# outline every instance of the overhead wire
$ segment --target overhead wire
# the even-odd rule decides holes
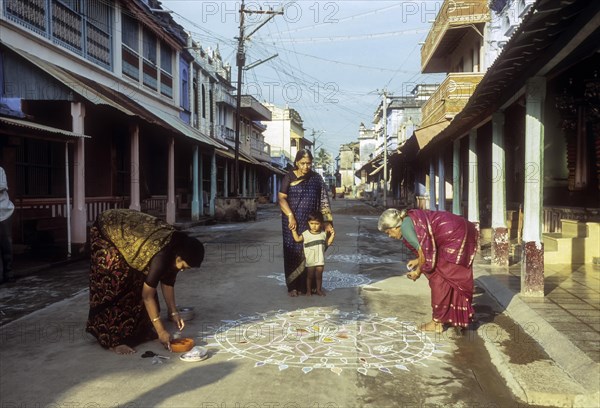
[[[288,20],[283,19],[287,26],[285,30],[280,27],[280,19],[275,18],[266,26],[269,38],[265,39],[258,31],[250,40],[245,48],[247,63],[267,58],[276,52],[280,55],[264,66],[244,71],[244,84],[259,83],[260,97],[264,97],[264,89],[260,88],[261,83],[265,89],[270,83],[269,92],[276,92],[277,80],[282,87],[293,82],[303,94],[299,101],[294,101],[305,122],[313,124],[312,128],[324,128],[330,124],[323,124],[315,112],[331,111],[347,120],[345,125],[334,132],[344,132],[347,127],[356,124],[358,118],[363,122],[371,122],[374,111],[364,111],[365,100],[372,99],[371,107],[376,105],[379,97],[368,90],[344,89],[333,83],[314,76],[303,69],[299,56],[310,58],[329,64],[357,69],[392,73],[385,86],[390,86],[398,74],[408,74],[415,71],[403,69],[419,46],[414,47],[397,68],[375,67],[311,55],[299,51],[295,46],[307,42],[330,42],[370,40],[402,35],[412,35],[429,31],[420,28],[368,34],[327,37],[293,38],[291,34],[317,27],[324,27],[324,23],[292,29]],[[226,49],[231,48],[229,56],[235,58],[237,47],[237,40],[227,39],[195,23],[186,17],[176,13],[177,17],[198,30],[191,31],[193,38],[197,38],[201,44],[207,41],[214,41],[224,45]],[[337,23],[351,21],[400,7],[401,3],[336,20]],[[333,103],[324,104],[322,98],[331,97]],[[333,93],[324,96],[320,95],[323,90],[329,90]],[[282,99],[275,94],[266,97]],[[269,70],[274,71],[275,77],[269,75]],[[417,72],[409,81],[421,74]],[[259,20],[248,28],[260,23]]]

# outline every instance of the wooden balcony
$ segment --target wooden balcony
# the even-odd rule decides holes
[[[447,56],[454,51],[460,41],[467,31],[476,28],[475,24],[485,23],[490,21],[490,13],[488,5],[488,0],[445,0],[437,16],[421,50],[421,69],[422,73],[448,72],[447,61]]]
[[[452,118],[463,109],[468,100],[483,77],[484,73],[450,73],[440,85],[436,91],[422,107],[422,118],[421,127],[423,127],[436,123],[448,118]]]

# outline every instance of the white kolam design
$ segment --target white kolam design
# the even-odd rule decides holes
[[[395,317],[382,317],[376,314],[364,314],[357,311],[347,312],[317,308],[291,311],[280,310],[276,312],[242,316],[236,320],[224,321],[209,341],[209,346],[220,346],[219,354],[224,353],[231,354],[230,360],[249,359],[255,362],[254,367],[274,366],[281,371],[289,369],[301,369],[306,375],[314,370],[328,370],[339,375],[345,370],[354,370],[364,375],[377,372],[393,375],[405,371],[416,365],[426,366],[427,360],[436,358],[436,354],[447,354],[424,333],[418,330],[414,322],[407,322]]]

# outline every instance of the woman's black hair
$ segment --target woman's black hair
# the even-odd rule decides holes
[[[306,149],[299,149],[295,157],[294,163],[294,167],[297,168],[296,163],[302,159],[303,158],[307,157],[312,161],[310,162],[314,161],[313,155],[312,154],[310,150]]]
[[[324,223],[324,219],[323,214],[319,211],[315,211],[311,213],[310,213],[307,218],[308,221],[318,221],[322,224]]]
[[[184,233],[179,231],[174,231],[171,240],[171,245],[176,256],[180,256],[187,264],[194,268],[200,267],[203,261],[205,252],[203,244],[198,239],[191,237]]]

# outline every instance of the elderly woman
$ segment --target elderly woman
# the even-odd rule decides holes
[[[293,298],[306,291],[305,259],[302,244],[295,241],[291,231],[295,229],[300,236],[308,227],[308,215],[315,211],[321,212],[325,223],[325,231],[329,233],[333,232],[332,216],[327,187],[322,177],[317,173],[312,171],[313,156],[309,150],[302,149],[297,152],[294,162],[294,167],[283,179],[278,196],[279,205],[282,212],[283,251],[284,259],[284,268],[288,293]]]
[[[201,242],[176,230],[170,225],[152,216],[134,210],[117,209],[106,211],[99,215],[90,231],[91,257],[90,286],[90,308],[86,330],[97,338],[99,344],[120,354],[136,353],[132,347],[145,341],[157,338],[169,350],[171,337],[160,317],[160,307],[157,294],[157,287],[159,283],[170,316],[180,330],[184,328],[184,322],[178,314],[175,298],[174,286],[178,272],[187,268],[200,266],[204,256],[204,247]]]
[[[472,263],[477,249],[478,233],[475,225],[461,217],[444,211],[386,209],[379,218],[378,229],[392,238],[401,240],[417,257],[408,261],[407,266],[410,271],[406,276],[415,282],[423,272],[428,279],[431,290],[432,321],[420,326],[423,331],[443,331],[443,325],[466,327],[473,317],[472,299],[473,295],[473,278]]]

